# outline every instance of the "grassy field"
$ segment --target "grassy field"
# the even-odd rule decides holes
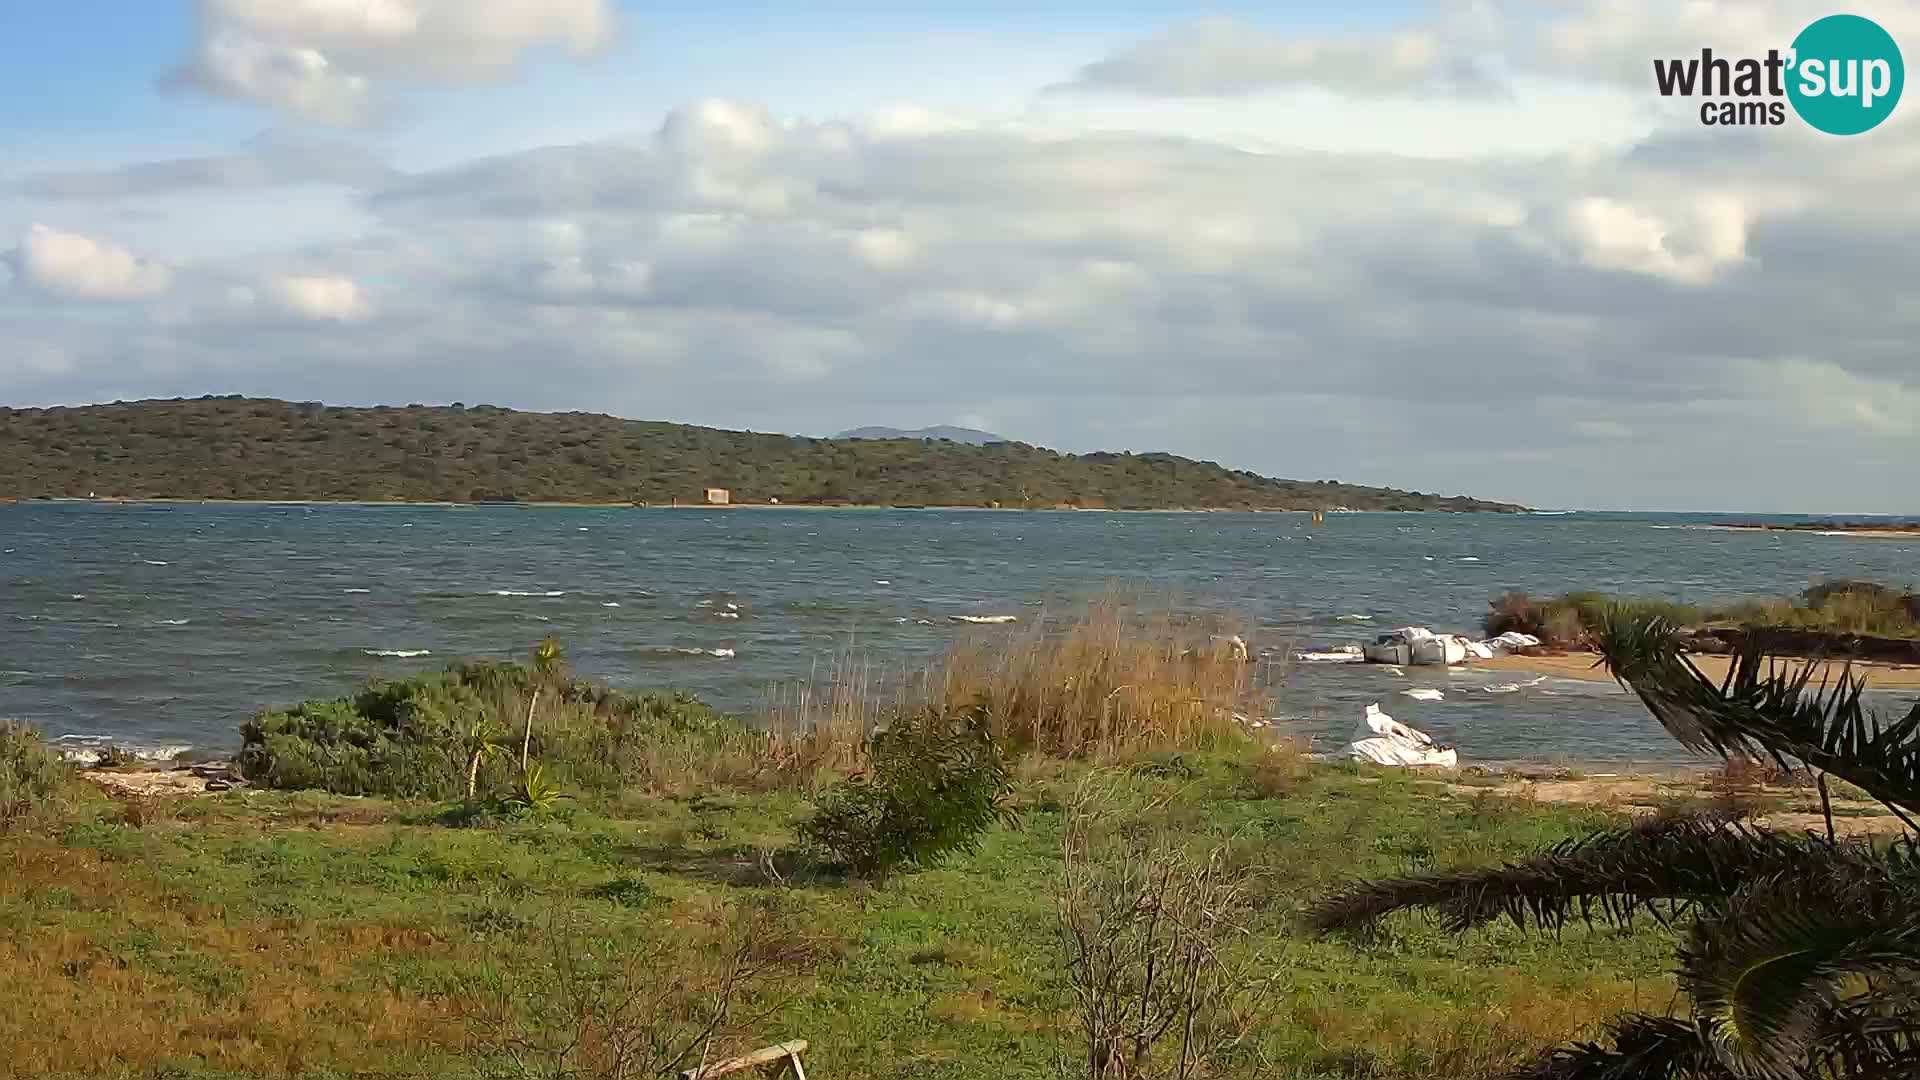
[[[781,699],[757,724],[719,715],[684,695],[624,692],[570,678],[560,649],[544,642],[532,665],[469,664],[259,716],[244,726],[239,764],[254,786],[195,797],[142,796],[75,779],[24,728],[0,728],[0,1075],[643,1078],[682,1064],[805,1038],[809,1075],[825,1078],[1089,1078],[1088,1002],[1137,1027],[1098,987],[1157,986],[1138,1013],[1157,1013],[1189,972],[1207,1067],[1187,1077],[1382,1080],[1493,1076],[1627,1008],[1664,1010],[1672,997],[1672,935],[1659,929],[1524,934],[1502,923],[1455,937],[1408,916],[1368,939],[1315,938],[1297,929],[1303,907],[1348,881],[1517,858],[1619,820],[1607,809],[1529,801],[1496,780],[1441,780],[1311,761],[1256,740],[1238,717],[1271,715],[1272,704],[1224,619],[1102,600],[1059,622],[962,642],[911,685],[883,693],[856,677]],[[964,807],[989,829],[942,860],[861,880],[835,837],[929,838]],[[516,772],[523,751],[543,779]]]
[[[556,971],[575,964],[635,966],[641,983],[706,970],[750,912],[768,941],[768,973],[741,1002],[730,1037],[737,1046],[807,1038],[809,1075],[832,1078],[1053,1076],[1078,1047],[1056,913],[1061,837],[1069,811],[1097,789],[1095,821],[1117,836],[1157,835],[1180,847],[1224,847],[1247,889],[1246,932],[1229,945],[1266,975],[1238,1075],[1310,1078],[1478,1076],[1627,1007],[1660,1009],[1670,996],[1671,940],[1652,927],[1629,935],[1572,928],[1558,939],[1497,926],[1455,938],[1412,919],[1367,943],[1299,937],[1291,924],[1303,902],[1352,875],[1380,875],[1518,856],[1606,821],[1600,811],[1449,794],[1433,783],[1251,752],[1151,756],[1121,768],[1027,761],[1016,789],[1020,826],[991,832],[978,852],[875,884],[808,871],[792,849],[808,800],[797,794],[581,799],[550,820],[449,828],[435,804],[263,791],[131,804],[89,793],[0,835],[0,1071],[7,1075],[234,1076],[466,1076],[510,1072],[489,1031],[543,1038],[566,1028]]]

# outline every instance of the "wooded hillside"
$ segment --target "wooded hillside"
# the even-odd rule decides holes
[[[703,487],[728,487],[735,502],[850,503],[859,505],[1160,508],[1448,510],[1515,511],[1511,504],[1333,483],[1273,479],[1167,454],[1065,454],[1016,442],[976,446],[941,441],[822,439],[742,432],[580,413],[529,413],[487,406],[349,408],[232,396],[45,409],[0,409],[0,497],[108,497],[210,499],[644,502],[699,501]]]

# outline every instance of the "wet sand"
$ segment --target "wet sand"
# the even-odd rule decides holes
[[[1588,681],[1608,682],[1614,680],[1595,653],[1571,653],[1557,656],[1501,656],[1488,660],[1474,659],[1470,665],[1477,668],[1520,671]],[[1890,664],[1860,661],[1849,665],[1834,661],[1825,661],[1815,680],[1834,677],[1844,668],[1864,678],[1870,689],[1920,689],[1920,666]],[[1696,655],[1691,658],[1705,675],[1713,679],[1724,678],[1732,661],[1729,656]],[[1800,663],[1792,658],[1784,658],[1779,662],[1790,665]]]

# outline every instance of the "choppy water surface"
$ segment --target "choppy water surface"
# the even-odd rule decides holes
[[[1236,610],[1256,629],[1255,648],[1277,651],[1365,638],[1374,629],[1410,624],[1474,630],[1490,596],[1511,587],[1552,594],[1579,587],[1708,601],[1794,591],[1825,575],[1913,581],[1920,541],[1685,529],[1706,516],[1338,514],[1316,529],[1300,514],[481,508],[26,504],[0,507],[0,715],[27,719],[52,736],[111,738],[148,746],[232,747],[239,722],[262,706],[345,691],[369,677],[431,669],[452,658],[517,654],[548,633],[563,640],[576,671],[622,684],[683,686],[727,708],[752,709],[774,682],[805,677],[852,643],[885,666],[913,665],[973,628],[950,622],[951,615],[1035,614],[1120,581]],[[1407,669],[1407,677],[1345,666],[1295,668],[1279,691],[1279,716],[1327,748],[1347,737],[1366,701],[1460,745],[1462,759],[1678,760],[1683,756],[1630,697],[1613,686],[1554,679],[1502,694],[1516,674]],[[1442,688],[1443,701],[1414,701],[1402,689]]]

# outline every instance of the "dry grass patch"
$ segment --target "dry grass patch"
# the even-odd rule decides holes
[[[928,669],[887,681],[855,652],[843,653],[814,680],[774,690],[765,714],[775,772],[811,783],[864,768],[867,735],[892,718],[921,708],[981,709],[995,742],[1013,756],[1121,762],[1160,750],[1217,748],[1245,741],[1239,717],[1267,716],[1270,703],[1246,650],[1241,624],[1224,614],[1147,605],[1112,593],[1067,616],[1040,616],[1014,630],[980,631],[962,637]]]

